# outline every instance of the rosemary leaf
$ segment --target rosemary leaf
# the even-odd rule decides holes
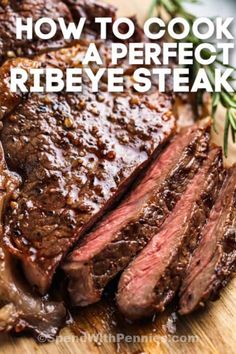
[[[229,111],[227,111],[225,124],[224,131],[224,154],[227,159],[228,156],[228,149],[229,133],[230,124],[229,115]]]
[[[176,5],[175,7],[175,2],[170,0],[163,0],[162,3],[165,8],[166,9],[168,13],[172,14],[176,13],[177,9]]]
[[[233,65],[228,64],[224,64],[221,60],[217,59],[215,60],[216,62],[217,63],[222,66],[226,68],[229,68],[235,70],[235,67],[231,66]]]
[[[236,132],[231,125],[231,128],[232,140],[234,144],[236,141]]]
[[[218,93],[213,93],[212,98],[212,114],[213,124],[213,128],[216,133],[218,132],[216,128],[216,121],[215,116],[218,106],[218,105],[220,101],[220,94]]]
[[[160,1],[158,0],[152,0],[152,2],[150,8],[148,12],[148,18],[152,17],[154,12],[155,7],[160,5]]]
[[[212,117],[214,129],[215,129],[215,115],[219,104],[222,104],[227,110],[224,131],[224,153],[226,157],[228,153],[228,146],[229,130],[231,130],[233,141],[234,143],[236,140],[236,97],[235,93],[229,93],[223,90],[221,93],[212,92]],[[177,16],[183,16],[189,23],[191,28],[196,16],[186,10],[184,5],[187,3],[201,3],[197,0],[153,0],[148,16],[152,16],[156,5],[157,10],[163,7],[171,19]],[[229,68],[234,70],[233,74],[228,78],[229,82],[233,82],[236,80],[235,76],[235,69],[232,65],[228,64],[227,65],[221,60],[222,50],[217,50],[215,54],[217,57],[214,63],[206,66],[200,65],[195,59],[192,66],[189,67],[190,71],[190,81],[193,83],[200,68],[205,68],[209,80],[213,88],[215,88],[215,69],[220,66],[223,69]],[[203,41],[195,37],[192,32],[186,37],[186,42],[192,43],[194,48],[200,44],[204,43]],[[196,95],[197,101],[202,104],[203,91],[199,90]],[[202,53],[205,59],[209,59],[211,53],[206,50]]]
[[[221,95],[221,102],[225,108],[232,108],[236,109],[236,100],[229,94],[223,91],[222,91],[220,95]]]
[[[234,130],[236,131],[236,120],[235,120],[233,115],[230,109],[229,111],[229,119],[233,129]]]

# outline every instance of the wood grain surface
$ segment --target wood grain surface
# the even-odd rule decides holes
[[[171,335],[169,331],[174,327],[170,319],[174,310],[174,306],[164,313],[149,321],[135,325],[125,322],[118,313],[111,299],[104,300],[98,304],[78,311],[73,315],[76,319],[75,323],[63,329],[55,342],[44,344],[38,344],[29,336],[20,336],[0,335],[0,354],[7,354],[60,354],[70,353],[77,354],[111,354],[115,353],[128,354],[152,354],[156,353],[161,354],[230,354],[236,353],[236,336],[235,332],[236,322],[236,313],[235,309],[236,301],[236,279],[234,279],[221,294],[221,298],[216,302],[208,304],[205,309],[187,317],[178,318],[176,324],[176,333]],[[146,0],[108,0],[119,8],[119,15],[131,15],[138,14],[139,21],[144,20],[150,2]],[[236,159],[235,147],[231,149],[231,160]],[[119,341],[116,335],[126,335],[126,340]],[[107,338],[109,334],[114,337]],[[214,138],[219,141],[219,137]]]

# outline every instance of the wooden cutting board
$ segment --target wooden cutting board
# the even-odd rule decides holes
[[[0,335],[0,354],[30,354],[34,353],[41,354],[73,353],[84,354],[112,353],[131,354],[139,354],[143,353],[150,354],[158,353],[189,354],[231,354],[236,353],[236,336],[235,332],[236,322],[236,313],[235,309],[236,301],[236,279],[234,279],[221,294],[220,300],[207,305],[205,309],[185,318],[178,318],[176,324],[176,330],[175,334],[170,334],[174,329],[173,313],[175,309],[174,306],[164,313],[149,321],[135,325],[126,323],[118,313],[112,299],[106,299],[98,304],[78,311],[73,315],[76,320],[74,324],[63,329],[55,342],[38,345],[31,337],[21,336]],[[130,15],[137,14],[140,21],[145,18],[149,4],[148,0],[107,0],[119,7],[119,15]],[[231,159],[236,159],[235,146],[231,154]],[[119,342],[117,336],[126,335],[126,339]]]

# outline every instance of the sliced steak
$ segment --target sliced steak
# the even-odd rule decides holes
[[[23,97],[15,97],[9,92],[6,67],[10,68],[8,62],[0,68],[0,90],[0,104],[3,123],[1,138],[9,167],[20,174],[23,180],[17,205],[14,211],[8,209],[5,218],[5,244],[11,252],[21,259],[28,279],[44,293],[49,286],[55,270],[63,257],[86,230],[118,199],[128,186],[153,157],[158,154],[175,130],[175,119],[172,113],[172,96],[158,93],[156,89],[154,93],[139,96],[134,94],[132,88],[127,87],[123,95],[113,95],[107,92],[107,85],[103,82],[100,94],[93,94],[89,80],[84,77],[84,92],[78,95],[63,92],[49,95],[33,94]],[[59,66],[63,70],[68,66],[76,66],[84,52],[83,48],[77,46],[39,56],[34,61],[26,60],[26,65],[44,65]],[[23,65],[23,59],[16,59],[13,65]],[[127,82],[131,82],[130,76],[126,76]]]
[[[36,335],[44,336],[45,340],[54,337],[59,329],[65,321],[66,313],[65,309],[62,303],[47,300],[46,298],[40,298],[33,294],[22,277],[15,259],[9,254],[2,243],[3,229],[2,219],[6,206],[10,203],[11,207],[15,208],[15,200],[20,181],[18,177],[14,174],[9,172],[4,160],[2,147],[0,147],[0,213],[1,218],[0,225],[0,299],[1,306],[0,311],[0,332],[13,331],[19,332],[25,329],[30,329]]]
[[[182,314],[188,314],[197,308],[210,298],[215,298],[219,290],[226,285],[232,274],[235,269],[236,263],[236,167],[232,167],[229,171],[221,191],[207,223],[203,230],[200,243],[193,255],[181,288],[180,295],[180,308],[179,312]]]
[[[177,203],[171,214],[166,220],[161,229],[156,234],[149,243],[123,273],[120,280],[117,297],[118,306],[122,313],[127,317],[133,319],[149,316],[157,311],[163,311],[165,307],[173,298],[178,289],[191,253],[194,249],[197,243],[200,231],[205,222],[219,189],[222,179],[222,154],[220,148],[215,148],[210,152],[208,157],[203,166],[196,175],[181,198]]]
[[[99,301],[104,288],[111,279],[128,265],[132,259],[147,243],[157,231],[174,206],[184,188],[196,172],[207,152],[209,139],[209,123],[202,128],[196,126],[178,135],[147,171],[144,177],[127,198],[96,227],[66,259],[63,268],[69,278],[69,291],[72,303],[78,306],[84,306]]]

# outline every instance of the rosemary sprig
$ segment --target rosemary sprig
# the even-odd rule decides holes
[[[213,124],[215,130],[215,116],[217,109],[220,103],[226,110],[226,116],[224,130],[224,153],[227,158],[228,154],[228,145],[230,130],[232,135],[232,139],[235,144],[236,140],[236,94],[230,93],[224,90],[219,93],[212,93],[212,107],[211,105]],[[153,0],[150,8],[149,15],[150,18],[153,14],[162,17],[163,9],[165,13],[170,19],[177,16],[184,17],[189,23],[191,28],[193,23],[196,18],[197,17],[190,13],[185,9],[185,3],[199,3],[199,0]],[[217,54],[218,56],[215,63],[209,65],[204,67],[205,68],[209,79],[213,87],[215,86],[214,77],[213,73],[215,70],[216,66],[220,66],[223,68],[231,68],[236,69],[230,65],[225,65],[220,58],[221,53],[220,50]],[[195,61],[193,65],[190,69],[191,81],[193,82],[196,76],[199,69],[203,66]],[[185,42],[192,42],[194,48],[200,44],[204,42],[197,38],[191,33],[190,33]],[[201,101],[202,97],[202,92],[198,92],[197,99]],[[230,81],[235,81],[235,77],[231,76]],[[210,53],[205,52],[206,58]],[[161,18],[165,21],[167,19]]]

